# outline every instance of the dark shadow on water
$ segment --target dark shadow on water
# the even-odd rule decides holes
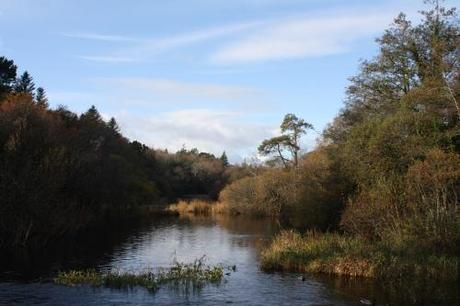
[[[59,271],[63,271],[73,269],[83,269],[90,268],[101,265],[110,260],[113,252],[114,248],[125,242],[134,236],[139,235],[146,231],[152,230],[156,226],[160,226],[165,223],[169,224],[178,218],[174,216],[149,217],[145,218],[112,218],[101,221],[97,225],[75,237],[71,237],[58,241],[41,250],[33,250],[20,248],[7,252],[0,253],[0,281],[18,280],[27,282],[32,281],[48,281]]]
[[[418,305],[422,306],[437,305],[460,305],[459,284],[451,283],[441,283],[417,281],[410,281],[393,283],[389,283],[368,279],[358,278],[336,277],[324,275],[311,275],[312,278],[324,284],[336,293],[336,295],[344,299],[350,299],[357,298],[375,302],[375,305]]]

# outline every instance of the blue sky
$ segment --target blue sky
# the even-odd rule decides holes
[[[94,104],[105,117],[115,116],[124,134],[133,140],[137,139],[155,148],[179,149],[183,146],[219,154],[225,149],[233,162],[255,154],[257,145],[264,139],[275,135],[283,114],[294,113],[310,122],[320,131],[329,123],[341,108],[348,77],[356,73],[360,59],[373,57],[377,51],[375,40],[400,11],[404,11],[415,21],[420,19],[416,12],[424,7],[422,0],[393,1],[337,0],[224,0],[114,1],[0,0],[0,54],[15,60],[21,71],[26,69],[34,76],[36,83],[46,89],[52,106],[63,104],[73,111],[82,112]],[[310,133],[304,140],[304,149],[312,149],[318,134]],[[446,1],[452,6],[457,1]]]

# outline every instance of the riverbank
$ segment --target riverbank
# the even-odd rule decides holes
[[[311,232],[302,235],[293,231],[284,231],[279,234],[261,254],[261,268],[266,271],[282,271],[316,273],[324,273],[328,274],[389,280],[427,279],[431,281],[459,281],[459,274],[460,258],[452,255],[422,254],[408,250],[398,252],[382,244],[367,242],[361,239],[334,233],[323,234]]]

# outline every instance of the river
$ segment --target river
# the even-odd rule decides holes
[[[333,277],[307,275],[305,281],[299,280],[299,273],[264,273],[259,268],[259,256],[260,250],[280,228],[276,222],[265,219],[249,219],[241,217],[191,217],[168,217],[149,221],[133,227],[115,226],[116,230],[99,232],[93,237],[75,245],[51,250],[39,256],[30,256],[27,260],[16,258],[4,260],[0,266],[0,304],[47,305],[220,305],[228,304],[243,305],[360,305],[365,300],[374,300],[377,305],[407,305],[412,302],[419,305],[421,300],[425,305],[455,305],[459,303],[458,288],[448,288],[435,297],[427,290],[419,294],[415,300],[407,296],[411,290],[403,289],[385,288],[377,282]],[[166,287],[153,294],[142,288],[124,290],[83,286],[67,287],[54,284],[51,279],[58,271],[74,268],[95,268],[101,270],[119,269],[133,271],[138,271],[149,267],[154,268],[170,266],[174,260],[187,263],[203,256],[208,265],[236,266],[236,271],[231,271],[219,286],[209,285],[198,291],[192,292]],[[420,294],[426,295],[420,300]],[[426,287],[430,290],[436,290],[431,287]]]

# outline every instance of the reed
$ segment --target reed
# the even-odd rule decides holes
[[[188,291],[191,289],[196,290],[201,288],[207,284],[219,284],[223,277],[223,268],[220,266],[208,266],[203,264],[203,257],[189,264],[180,263],[176,262],[173,266],[167,269],[161,269],[155,272],[151,269],[147,269],[139,273],[116,271],[105,273],[98,272],[94,269],[84,270],[74,270],[66,272],[59,272],[54,281],[57,284],[69,286],[84,285],[89,285],[95,287],[103,286],[120,289],[125,288],[143,287],[151,292],[155,292],[163,285],[169,285],[175,288],[182,288]]]
[[[228,207],[225,203],[217,202],[211,202],[202,200],[198,200],[184,201],[182,200],[174,204],[168,205],[167,211],[183,214],[207,215],[212,214],[224,214],[228,212]]]
[[[414,253],[409,251],[393,250],[387,246],[376,242],[372,243],[359,238],[333,233],[325,233],[308,232],[302,235],[293,231],[283,231],[272,242],[269,247],[262,252],[261,267],[265,271],[276,270],[316,273],[323,273],[356,277],[364,277],[388,280],[427,279],[433,280],[454,281],[459,279],[460,258],[452,255],[426,254],[413,255]]]

